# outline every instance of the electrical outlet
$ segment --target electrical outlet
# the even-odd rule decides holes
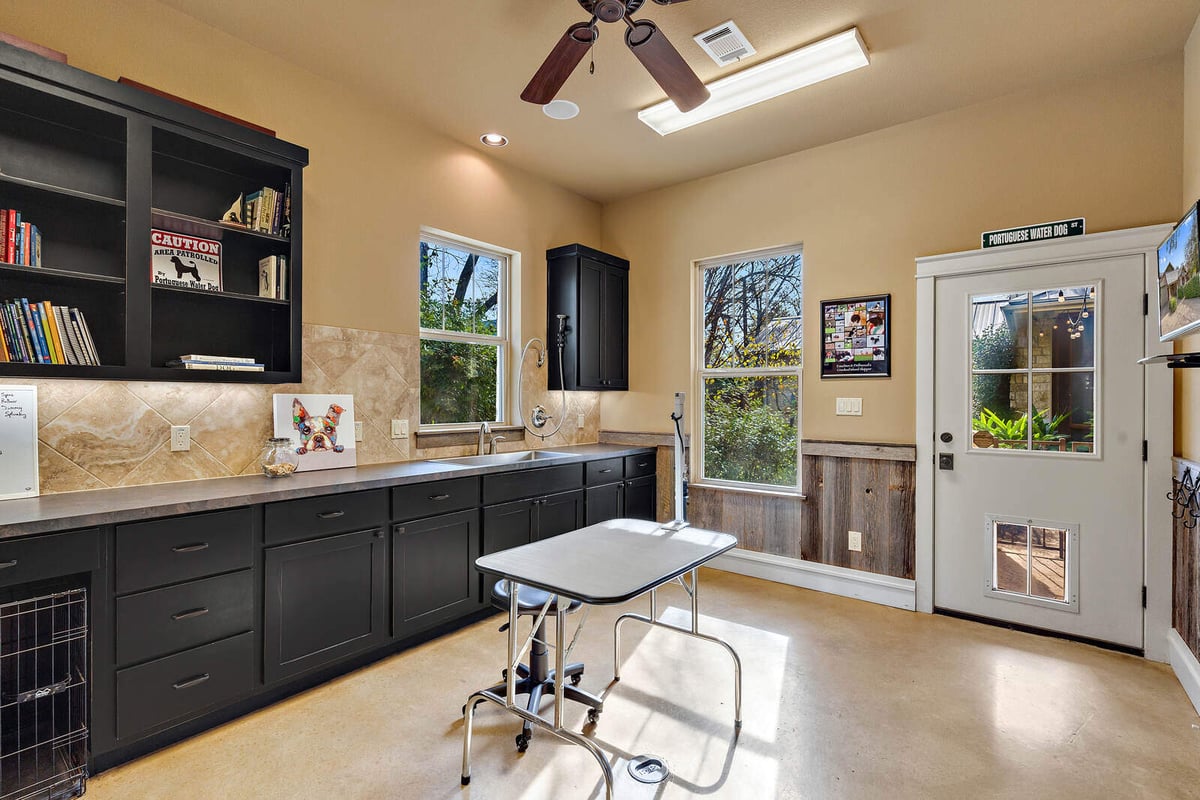
[[[170,433],[170,448],[172,452],[186,451],[190,451],[190,426],[186,425],[180,425],[178,426],[171,426]]]
[[[406,419],[393,419],[391,422],[391,437],[394,439],[405,439],[409,437],[409,421]]]
[[[848,550],[856,552],[862,552],[862,534],[861,532],[850,530],[852,531],[848,531]]]
[[[364,434],[363,425],[364,423],[361,421],[355,421],[354,425],[354,429],[355,441],[359,442],[363,441]]]
[[[585,414],[581,413],[577,415],[577,427],[581,429],[585,427],[586,423]]]
[[[862,398],[858,397],[838,397],[836,400],[836,415],[843,416],[862,416]]]

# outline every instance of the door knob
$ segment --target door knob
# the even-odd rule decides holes
[[[949,443],[953,441],[953,434],[949,432],[944,432],[940,434],[940,440],[944,443]]]

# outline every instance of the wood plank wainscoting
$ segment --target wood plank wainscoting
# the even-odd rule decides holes
[[[1180,503],[1175,502],[1173,509],[1173,627],[1194,656],[1200,659],[1200,525]],[[1200,479],[1200,463],[1176,457],[1174,461],[1173,488],[1177,501],[1181,500],[1180,495],[1181,486],[1185,473],[1190,469],[1190,480],[1193,484]],[[1193,504],[1191,509],[1200,513],[1200,508]]]
[[[915,576],[915,446],[907,444],[876,444],[806,440],[802,441],[802,481],[804,497],[692,485],[689,490],[689,520],[697,526],[737,533],[740,549],[909,580]],[[672,518],[673,490],[671,476],[673,453],[670,435],[601,431],[600,442],[659,447],[659,520]],[[848,550],[848,530],[863,532],[861,553]]]

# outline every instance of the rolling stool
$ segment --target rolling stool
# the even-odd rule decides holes
[[[536,630],[530,650],[529,665],[518,664],[515,694],[528,694],[527,710],[538,715],[543,694],[554,694],[555,670],[549,669],[545,630],[545,618]],[[595,723],[603,707],[603,699],[577,687],[582,678],[584,663],[571,663],[564,668],[565,676],[570,678],[570,685],[564,685],[564,698],[589,706],[588,723]],[[540,612],[549,594],[533,587],[521,585],[518,592],[518,612],[520,616],[535,616]],[[509,603],[509,581],[500,579],[493,587],[492,600],[508,609]],[[532,733],[532,722],[525,721],[521,732],[516,738],[518,752],[526,752]],[[503,697],[507,691],[507,683],[501,683],[488,690]],[[574,613],[582,605],[579,600],[571,599],[565,613]],[[557,596],[548,609],[547,616],[556,612]],[[507,622],[499,630],[507,630]]]

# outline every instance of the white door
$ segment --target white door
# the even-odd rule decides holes
[[[938,461],[934,486],[934,605],[939,608],[1137,648],[1143,647],[1143,367],[1136,363],[1143,351],[1144,257],[1137,255],[941,278],[936,281],[934,432]]]

